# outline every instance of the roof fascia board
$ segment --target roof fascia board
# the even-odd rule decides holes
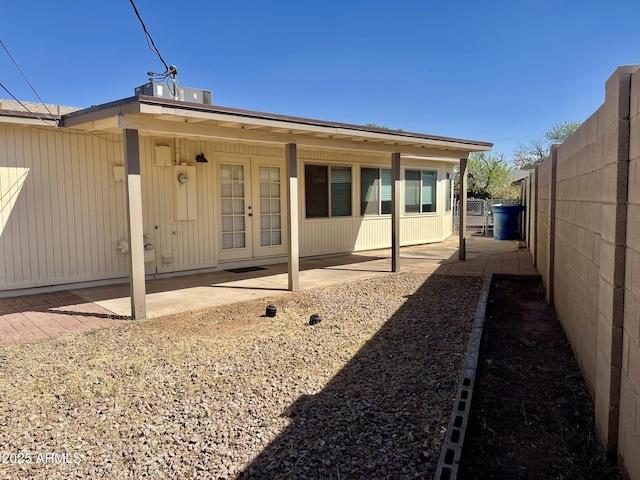
[[[92,128],[89,124],[109,118],[113,118],[119,115],[125,115],[139,113],[140,109],[140,104],[133,98],[123,100],[71,113],[63,116],[59,126],[70,128],[78,128],[88,130]]]
[[[190,119],[197,121],[210,120],[225,123],[235,123],[252,127],[262,127],[289,130],[293,134],[305,134],[309,132],[325,135],[332,137],[338,136],[347,138],[352,137],[394,143],[400,145],[404,144],[427,145],[435,147],[441,147],[459,149],[466,151],[490,150],[492,145],[485,142],[468,142],[457,139],[426,138],[409,134],[396,134],[392,132],[377,132],[330,125],[324,126],[307,123],[294,122],[288,119],[279,119],[275,120],[228,113],[222,113],[197,110],[185,110],[170,106],[142,103],[140,107],[140,112],[159,116],[166,115],[183,117],[188,124]]]
[[[121,129],[135,129],[140,131],[166,135],[205,138],[210,139],[214,138],[279,144],[288,143],[295,143],[302,146],[314,146],[318,147],[386,153],[402,152],[408,154],[459,159],[468,155],[468,151],[460,150],[447,150],[436,148],[431,148],[427,145],[418,147],[409,145],[389,145],[378,143],[354,142],[347,139],[318,138],[311,135],[298,135],[276,134],[265,131],[223,127],[194,123],[177,122],[169,120],[160,120],[144,116],[130,115],[130,116],[116,116],[115,127]]]
[[[7,124],[29,126],[38,126],[55,128],[55,125],[58,119],[48,118],[44,118],[40,119],[32,116],[12,115],[6,115],[2,114],[4,115],[0,115],[0,124]]]
[[[446,143],[458,143],[477,146],[491,147],[493,143],[456,138],[424,134],[412,132],[398,131],[336,122],[332,122],[268,113],[245,110],[214,105],[205,105],[188,103],[161,98],[145,96],[138,96],[139,101],[146,105],[154,105],[172,109],[174,113],[188,111],[190,115],[194,112],[200,112],[205,114],[218,113],[224,115],[228,122],[229,117],[273,120],[279,122],[290,122],[297,125],[310,125],[323,127],[347,129],[353,135],[352,131],[360,132],[377,133],[385,135],[392,135],[396,137],[415,138],[421,140],[442,141]]]

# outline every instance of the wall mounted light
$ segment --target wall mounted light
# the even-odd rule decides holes
[[[196,155],[196,162],[201,163],[208,163],[208,161],[206,158],[204,153],[199,153],[201,154]]]
[[[178,175],[178,181],[180,184],[184,184],[187,183],[188,179],[188,177],[186,174],[182,173]]]

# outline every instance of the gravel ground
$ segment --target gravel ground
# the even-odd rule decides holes
[[[247,478],[390,479],[429,478],[433,475],[451,408],[481,285],[480,278],[430,276],[402,273],[209,310],[139,322],[33,344],[1,348],[0,397],[0,478],[154,478]],[[279,308],[276,318],[264,317],[266,304],[273,303]],[[316,312],[324,318],[318,325],[308,326],[309,316]]]

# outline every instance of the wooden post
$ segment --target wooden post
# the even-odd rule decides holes
[[[468,159],[463,157],[460,161],[460,192],[459,215],[459,261],[466,261],[466,225],[467,203],[467,167]]]
[[[400,223],[401,201],[400,157],[400,153],[392,153],[392,166],[391,170],[392,176],[392,257],[392,272],[398,272],[400,269]]]
[[[124,141],[124,152],[126,179],[126,193],[130,268],[131,317],[137,320],[146,318],[146,301],[143,228],[142,203],[140,168],[139,142],[138,131],[130,129],[123,129]]]
[[[287,199],[287,209],[288,213],[287,217],[288,227],[287,243],[288,251],[288,288],[291,292],[299,289],[299,228],[298,189],[297,166],[297,146],[294,142],[285,145],[286,161],[286,171],[288,180]]]

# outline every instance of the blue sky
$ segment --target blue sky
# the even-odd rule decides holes
[[[604,101],[604,83],[619,65],[640,63],[640,0],[501,0],[497,1],[395,0],[252,1],[184,0],[180,2],[136,0],[136,5],[165,61],[178,67],[180,85],[212,90],[214,104],[247,109],[356,124],[373,123],[395,129],[493,142],[495,151],[509,159],[518,142],[525,143],[542,135],[559,121],[585,121]],[[147,71],[164,71],[161,61],[148,49],[143,32],[128,0],[93,1],[89,0],[1,0],[0,37],[44,102],[83,107],[132,96],[134,87],[147,83]],[[21,100],[38,101],[4,51],[0,48],[0,82]],[[0,98],[9,98],[1,89]]]

